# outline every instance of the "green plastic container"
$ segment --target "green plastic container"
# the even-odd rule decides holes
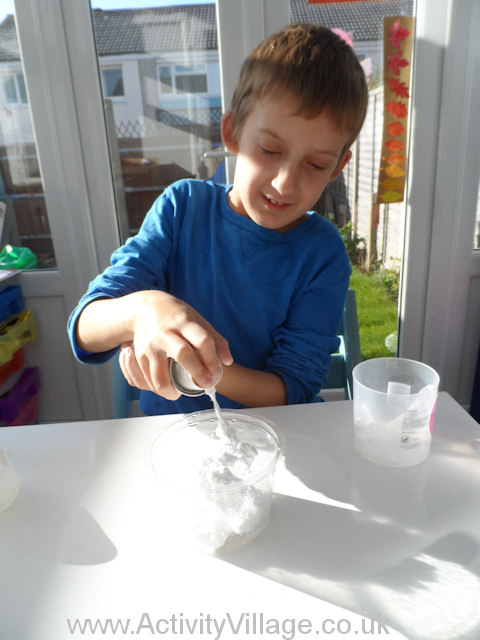
[[[35,269],[37,266],[37,258],[33,252],[27,247],[15,247],[11,245],[6,245],[0,253],[0,269]]]

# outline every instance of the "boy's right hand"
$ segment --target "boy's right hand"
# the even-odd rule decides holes
[[[168,368],[169,359],[173,358],[189,373],[199,386],[206,388],[212,387],[212,379],[220,375],[222,363],[229,366],[233,361],[227,342],[208,322],[189,305],[162,291],[140,291],[125,297],[129,299],[133,337],[130,343],[122,345],[119,362],[127,381],[133,386],[152,391],[170,400],[176,400],[180,395],[171,383]]]

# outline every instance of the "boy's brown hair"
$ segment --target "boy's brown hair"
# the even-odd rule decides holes
[[[325,27],[308,24],[293,24],[268,38],[255,47],[247,57],[242,66],[238,83],[232,99],[231,108],[233,138],[238,136],[255,102],[271,93],[288,92],[298,98],[300,104],[299,113],[307,117],[314,117],[326,109],[339,129],[351,132],[347,148],[355,140],[363,124],[368,102],[368,90],[363,69],[351,47],[338,36]]]

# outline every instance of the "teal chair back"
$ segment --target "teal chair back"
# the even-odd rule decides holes
[[[118,353],[111,359],[112,371],[113,401],[113,410],[114,418],[121,418],[132,417],[134,414],[135,401],[139,399],[140,393],[139,389],[128,384],[121,370],[118,359]]]
[[[339,331],[340,345],[338,351],[333,355],[328,377],[323,389],[344,389],[345,398],[349,399],[353,399],[353,383],[352,372],[357,363],[362,362],[355,290],[349,289],[345,300],[344,311]]]

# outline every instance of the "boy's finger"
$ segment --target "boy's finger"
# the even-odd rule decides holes
[[[177,391],[171,382],[168,370],[168,359],[165,353],[163,356],[156,358],[154,362],[151,363],[150,370],[154,392],[169,400],[175,400],[179,398],[181,394]]]
[[[228,366],[234,363],[233,358],[230,351],[228,341],[221,336],[218,332],[216,335],[216,350],[220,359],[223,364]]]
[[[174,359],[190,376],[195,383],[200,387],[205,389],[213,387],[220,377],[222,372],[222,366],[219,356],[216,351],[214,337],[198,324],[196,331],[185,331],[183,335],[173,334],[169,335],[169,343],[167,351],[168,355]],[[187,335],[190,337],[191,341],[187,339]]]
[[[205,326],[200,327],[207,332],[203,335],[196,336],[196,342],[191,341],[192,345],[196,348],[209,372],[215,377],[221,373],[221,364],[229,365],[233,363],[233,358],[230,352],[228,341],[206,321],[204,321]]]
[[[132,386],[145,390],[152,391],[170,400],[176,400],[180,395],[173,386],[168,375],[167,370],[166,357],[156,359],[153,363],[145,361],[145,366],[148,367],[148,373],[140,367],[132,345],[126,345],[121,348],[119,360],[121,368],[128,383]]]

